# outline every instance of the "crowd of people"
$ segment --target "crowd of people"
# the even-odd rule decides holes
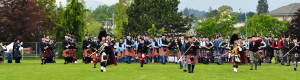
[[[146,35],[140,35],[133,38],[129,35],[126,35],[126,37],[120,39],[116,42],[111,39],[112,35],[108,35],[105,31],[101,31],[98,37],[94,37],[91,40],[88,35],[86,35],[82,45],[83,53],[83,63],[93,63],[95,69],[98,62],[100,63],[102,72],[106,72],[106,66],[111,64],[124,63],[130,64],[133,62],[140,63],[140,67],[144,67],[144,65],[154,63],[162,63],[160,64],[174,63],[179,64],[179,68],[186,72],[193,73],[196,64],[208,64],[215,63],[219,65],[223,65],[223,63],[233,63],[233,68],[234,72],[237,72],[238,65],[249,64],[251,65],[250,70],[257,70],[257,67],[263,65],[260,63],[272,63],[272,59],[275,59],[275,64],[279,64],[283,65],[290,66],[290,62],[294,64],[294,70],[297,70],[299,47],[298,43],[297,38],[283,37],[280,38],[271,36],[265,37],[255,35],[251,37],[243,38],[239,37],[237,34],[233,34],[231,38],[227,37],[217,36],[212,37],[202,36],[192,36],[188,37],[179,35],[167,36],[168,35],[156,36],[150,37]],[[63,52],[62,56],[66,59],[64,64],[73,63],[77,63],[77,59],[76,54],[77,45],[76,40],[72,39],[71,35],[67,34],[66,33],[65,38],[62,42]],[[51,63],[55,63],[55,58],[53,41],[49,40],[49,36],[45,38],[42,38],[42,42],[40,43],[42,64]],[[12,63],[12,59],[16,59],[15,63],[20,63],[21,55],[19,49],[23,43],[16,39],[11,49],[6,49],[6,46],[0,45],[0,56],[3,56],[3,51],[8,51],[7,59],[8,57],[8,63]],[[3,62],[3,58],[0,57],[0,61]]]

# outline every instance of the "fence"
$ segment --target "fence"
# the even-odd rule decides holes
[[[41,51],[40,46],[40,42],[23,42],[23,46],[22,44],[23,50],[20,52],[22,52],[22,56],[23,58],[22,59],[30,58],[39,59],[40,57],[40,53]],[[57,42],[56,45],[55,51],[55,55],[57,58],[61,58],[62,56],[63,49],[62,48],[62,42]],[[77,58],[80,58],[78,59],[82,58],[83,51],[82,48],[82,42],[78,42],[77,45],[77,49],[76,54]],[[8,45],[12,43],[13,42],[3,42],[2,41],[3,45]],[[6,51],[4,54],[4,55],[6,59],[7,54]]]

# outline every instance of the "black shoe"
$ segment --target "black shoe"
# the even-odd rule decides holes
[[[254,70],[252,69],[251,69],[249,70]]]
[[[43,63],[40,64],[43,65]]]
[[[294,68],[295,71],[298,71],[296,70],[298,69]]]
[[[186,70],[182,70],[185,72],[186,72]]]
[[[289,65],[288,65],[286,66],[291,66]]]
[[[103,70],[100,71],[103,72]]]
[[[190,70],[188,73],[192,73]]]
[[[66,63],[65,63],[63,64],[68,64]]]
[[[283,63],[280,64],[285,65]]]
[[[96,66],[93,67],[96,68]]]

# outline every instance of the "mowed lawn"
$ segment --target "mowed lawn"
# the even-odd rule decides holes
[[[197,64],[195,68],[194,73],[183,72],[183,69],[179,69],[179,64],[172,63],[168,63],[165,65],[158,63],[154,63],[146,64],[142,69],[138,63],[127,64],[125,63],[119,63],[117,66],[111,65],[107,67],[107,73],[100,72],[100,64],[97,64],[97,68],[93,68],[93,64],[84,64],[80,62],[83,61],[78,59],[79,63],[75,64],[66,64],[68,65],[63,64],[63,59],[56,59],[57,63],[50,63],[45,65],[41,65],[39,59],[23,59],[21,64],[8,64],[0,63],[0,80],[300,80],[300,71],[294,71],[292,66],[286,67],[288,66],[283,66],[279,64],[275,64],[263,63],[261,67],[260,65],[257,70],[250,71],[250,65],[240,65],[237,74],[233,72],[232,63],[226,63],[223,65],[217,65],[214,63],[207,65],[201,64]]]

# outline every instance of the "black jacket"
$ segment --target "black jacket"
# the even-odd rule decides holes
[[[190,55],[191,54],[196,55],[196,49],[195,44],[190,42],[188,42],[185,46],[185,52],[186,50],[187,52],[186,53],[185,55]],[[194,44],[194,46],[191,47],[188,51],[187,50],[191,45],[192,44]]]

